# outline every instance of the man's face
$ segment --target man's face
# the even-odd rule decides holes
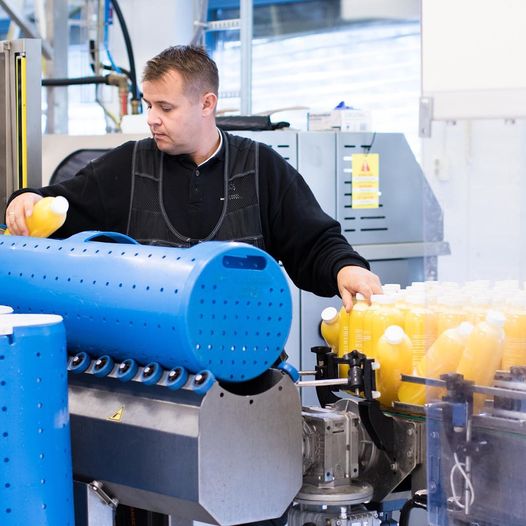
[[[143,98],[147,105],[148,111],[147,121],[158,148],[163,152],[175,155],[182,154],[193,154],[199,146],[201,131],[205,120],[209,113],[203,102],[203,97],[186,92],[183,78],[178,72],[171,70],[159,80],[151,81],[144,81],[142,86]]]

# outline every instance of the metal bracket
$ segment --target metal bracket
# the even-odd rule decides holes
[[[431,137],[431,128],[433,117],[433,97],[420,97],[419,116],[419,137],[425,138],[427,137]]]
[[[119,503],[118,499],[111,497],[110,495],[99,481],[93,481],[87,485],[100,499],[104,504],[110,507],[115,511]]]

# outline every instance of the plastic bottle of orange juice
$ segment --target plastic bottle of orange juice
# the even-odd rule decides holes
[[[349,323],[349,333],[350,351],[355,349],[363,353],[363,340],[364,322],[365,314],[369,308],[364,296],[360,293],[356,293],[356,301],[350,314]]]
[[[56,197],[46,197],[36,202],[31,215],[26,217],[26,222],[29,232],[29,236],[45,238],[57,230],[64,224],[69,206],[67,199],[61,196]],[[9,230],[5,230],[5,235],[10,235]]]
[[[375,312],[378,307],[377,299],[384,295],[376,295],[372,294],[370,298],[370,304],[364,314],[363,321],[363,329],[362,338],[363,352],[366,356],[370,358],[374,358],[374,351],[372,347],[372,323]]]
[[[487,314],[485,320],[476,324],[467,341],[464,352],[457,368],[457,373],[462,374],[465,379],[473,381],[476,385],[489,386],[493,383],[495,373],[501,363],[505,340],[505,334],[503,329],[505,321],[505,317],[503,313],[499,311],[491,310]],[[474,395],[474,406],[480,408],[484,395]]]
[[[363,353],[363,330],[365,314],[369,307],[362,294],[357,293],[355,298],[354,305],[350,313],[347,313],[343,307],[340,311],[340,332],[338,350],[338,355],[342,357],[352,351],[357,350]],[[348,376],[348,366],[339,364],[339,376],[345,378]]]
[[[406,312],[404,323],[404,330],[411,340],[413,348],[413,369],[422,358],[427,350],[432,344],[436,338],[437,334],[437,322],[436,313],[427,307],[425,294],[420,293],[413,293],[407,296],[406,301],[408,308]]]
[[[507,370],[513,366],[526,366],[526,296],[522,295],[509,300],[506,315],[506,320],[504,326],[504,330],[506,338],[503,351],[502,364],[502,369]]]
[[[321,334],[327,345],[333,349],[333,351],[337,351],[339,339],[339,329],[340,325],[339,320],[339,313],[335,307],[326,307],[321,314]]]
[[[489,291],[478,289],[467,298],[466,310],[467,320],[474,324],[476,324],[485,319],[491,302],[491,296]]]
[[[437,298],[436,306],[437,318],[437,335],[441,334],[446,330],[457,326],[465,320],[465,313],[462,306],[463,302],[462,297],[458,294],[445,294]]]
[[[456,327],[447,329],[441,333],[422,358],[417,364],[414,373],[417,376],[439,379],[442,374],[455,372],[461,358],[469,336],[473,330],[473,325],[468,322],[463,322]],[[439,388],[426,387],[425,385],[406,382],[402,382],[398,394],[399,400],[403,403],[424,405],[426,399],[437,398],[439,395]]]
[[[400,310],[395,307],[396,298],[392,295],[383,294],[385,295],[379,295],[376,299],[376,307],[371,317],[371,340],[370,344],[371,352],[371,357],[376,357],[376,348],[379,340],[389,326],[394,325],[403,326],[404,320],[403,316]]]
[[[376,374],[377,382],[377,390],[381,392],[379,400],[382,405],[391,408],[393,401],[397,400],[397,395],[401,382],[401,374],[411,374],[412,370],[412,345],[410,340],[401,327],[397,325],[391,325],[386,328],[383,334],[378,341],[376,349],[376,361],[381,365]]]

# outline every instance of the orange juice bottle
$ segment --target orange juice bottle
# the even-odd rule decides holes
[[[320,328],[322,336],[328,346],[332,348],[333,351],[337,352],[338,348],[340,324],[339,313],[335,307],[326,307],[321,314],[321,324]]]
[[[350,313],[345,312],[344,307],[340,312],[340,332],[338,354],[341,357],[350,352],[356,350],[363,353],[363,333],[364,317],[369,307],[362,294],[357,293],[355,298],[354,305]],[[347,378],[349,368],[347,365],[339,364],[339,376],[343,378]]]
[[[456,327],[447,329],[441,333],[422,358],[417,364],[414,373],[417,376],[439,379],[441,374],[455,372],[461,358],[469,336],[473,330],[473,325],[468,322],[463,322]],[[426,401],[426,393],[428,399],[437,398],[440,392],[438,388],[425,387],[425,385],[407,382],[402,382],[398,394],[400,402],[423,405]]]
[[[401,374],[411,374],[412,368],[412,345],[410,340],[401,327],[397,325],[391,325],[386,328],[383,334],[378,341],[376,349],[376,359],[380,366],[376,373],[377,383],[377,390],[381,393],[379,399],[380,403],[386,407],[391,407],[393,402],[397,399],[397,393],[401,383]]]
[[[349,334],[350,350],[357,350],[362,353],[363,351],[363,340],[364,322],[365,314],[369,308],[364,296],[358,292],[356,295],[356,301],[350,314],[349,323]]]
[[[457,368],[457,373],[462,374],[465,379],[473,381],[476,385],[487,386],[492,385],[495,373],[501,363],[505,340],[504,328],[505,318],[503,313],[499,311],[491,310],[487,313],[485,320],[476,324],[467,341],[464,352]],[[484,399],[484,395],[474,395],[474,405],[477,411],[481,406]]]
[[[339,313],[339,333],[337,353],[340,358],[347,354],[352,350],[350,346],[350,331],[349,333],[350,315],[351,313],[346,312],[345,308],[346,307],[342,306]],[[340,377],[346,377],[348,373],[348,367],[344,365],[340,364],[338,367]]]
[[[26,217],[26,222],[29,232],[29,236],[45,238],[57,230],[64,224],[69,204],[66,198],[59,196],[57,197],[46,197],[36,202],[31,215]],[[10,235],[9,230],[5,230],[5,235]]]
[[[467,320],[474,324],[476,324],[484,320],[488,312],[491,298],[489,291],[477,290],[471,294],[468,300],[466,308]]]
[[[363,321],[363,329],[362,338],[363,352],[366,356],[370,358],[374,358],[374,351],[372,347],[372,325],[374,314],[378,306],[377,301],[379,297],[384,295],[376,295],[372,294],[370,299],[371,303],[368,307],[364,314]]]
[[[465,318],[465,314],[462,307],[462,297],[459,295],[446,294],[437,298],[436,306],[437,318],[437,335],[439,335],[448,329],[458,326]]]
[[[371,318],[371,335],[370,346],[372,357],[376,357],[376,349],[379,339],[384,333],[387,327],[394,325],[402,326],[404,324],[404,320],[402,314],[395,306],[395,297],[391,295],[379,295],[376,299],[376,307]]]
[[[508,370],[513,366],[526,366],[526,296],[519,296],[509,301],[504,328],[505,336],[506,336],[502,360],[502,369]]]
[[[413,349],[413,369],[422,358],[427,350],[432,344],[436,338],[437,334],[437,326],[436,313],[426,306],[426,302],[425,295],[420,293],[412,293],[406,299],[408,309],[405,316],[404,324],[404,328],[412,343]]]

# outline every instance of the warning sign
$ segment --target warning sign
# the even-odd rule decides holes
[[[352,208],[362,209],[369,208],[379,208],[379,154],[374,153],[372,154],[354,154],[351,156],[352,166],[352,195],[351,204]]]
[[[124,406],[121,406],[120,408],[109,417],[108,416],[108,420],[114,421],[116,422],[120,422],[122,419],[124,411]]]

